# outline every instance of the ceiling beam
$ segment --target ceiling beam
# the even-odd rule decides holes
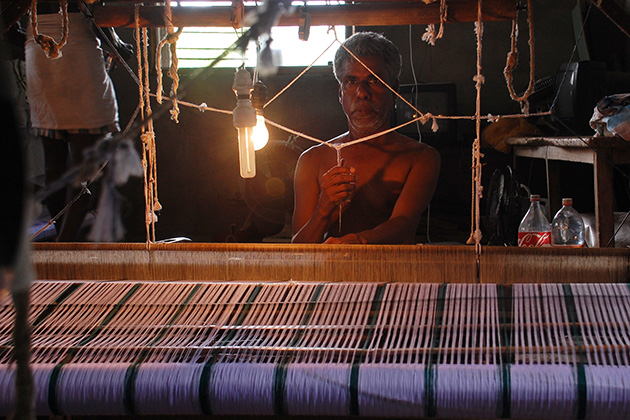
[[[413,2],[387,1],[370,1],[358,4],[308,6],[307,11],[311,14],[311,26],[343,25],[350,26],[390,26],[416,24],[440,23],[439,2],[428,4],[419,1]],[[231,27],[230,15],[231,11],[230,7],[172,7],[172,18],[174,26],[198,26]],[[108,4],[95,6],[94,15],[97,25],[104,27],[135,27],[134,6],[109,3]],[[516,5],[514,0],[482,0],[482,21],[513,20],[516,14]],[[465,22],[477,21],[477,0],[448,0],[446,23]],[[163,18],[164,6],[140,6],[140,27],[165,27]],[[277,26],[298,26],[302,7],[296,7],[291,14],[281,16]],[[255,8],[246,7],[246,12]]]

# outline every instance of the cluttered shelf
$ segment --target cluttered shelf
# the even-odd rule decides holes
[[[614,235],[615,228],[614,223],[615,198],[613,181],[615,169],[619,169],[617,165],[630,164],[630,143],[619,137],[602,137],[584,136],[582,137],[515,137],[506,139],[506,144],[511,146],[516,165],[516,158],[535,158],[545,160],[547,178],[551,175],[548,166],[549,161],[561,161],[587,163],[593,165],[594,201],[597,238],[596,244],[601,247],[615,246]],[[554,203],[561,199],[559,192],[549,188],[548,194],[550,202]],[[554,185],[553,181],[547,185]]]

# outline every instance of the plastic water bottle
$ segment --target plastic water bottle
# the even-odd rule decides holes
[[[555,215],[552,222],[551,239],[552,246],[580,247],[584,246],[585,239],[584,230],[585,232],[584,223],[582,217],[573,207],[572,198],[563,198],[562,202],[563,206]]]
[[[518,234],[518,246],[525,247],[547,247],[551,246],[550,240],[551,232],[551,226],[540,206],[540,196],[533,193],[530,197],[530,207],[519,225]]]

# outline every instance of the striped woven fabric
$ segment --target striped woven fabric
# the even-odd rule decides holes
[[[626,284],[534,284],[505,286],[489,284],[163,282],[96,282],[38,281],[31,290],[32,366],[36,387],[36,411],[38,415],[264,415],[487,418],[581,419],[586,418],[627,419],[630,412],[630,287]],[[15,314],[10,298],[0,302],[0,416],[10,414],[15,398],[11,327]]]

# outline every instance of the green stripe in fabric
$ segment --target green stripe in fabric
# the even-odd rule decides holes
[[[201,283],[197,283],[191,290],[187,295],[183,302],[179,304],[177,309],[170,318],[160,331],[154,338],[139,354],[136,358],[135,363],[141,363],[148,355],[151,350],[164,336],[169,330],[173,324],[177,321],[192,298],[198,292],[201,287]]]
[[[62,302],[63,302],[79,288],[83,283],[73,283],[67,287],[55,298],[53,302],[49,303],[41,313],[37,317],[32,324],[32,328],[36,327],[40,324],[57,309]]]
[[[512,357],[510,349],[512,341],[512,337],[513,331],[511,327],[512,321],[508,314],[512,313],[511,308],[512,297],[511,294],[511,288],[503,285],[497,285],[497,293],[499,300],[502,333],[500,337],[502,340],[501,347],[502,361],[501,359],[502,391],[501,405],[499,409],[499,414],[501,418],[511,418],[511,385],[510,364],[512,361]]]
[[[123,398],[123,405],[126,412],[130,415],[135,415],[135,384],[138,372],[140,366],[149,354],[152,348],[159,342],[174,323],[178,320],[186,306],[201,287],[201,283],[198,283],[191,289],[184,299],[178,306],[174,313],[161,329],[159,333],[154,338],[138,355],[132,365],[128,367],[125,376]]]
[[[51,412],[55,415],[62,415],[59,409],[57,401],[57,392],[58,378],[63,364],[58,364],[52,369],[51,375],[49,379],[48,398],[48,405]]]
[[[31,327],[33,330],[40,324],[58,308],[60,304],[64,301],[82,285],[82,283],[73,283],[64,289],[52,302],[47,305],[44,309],[36,318],[32,323]],[[13,347],[13,338],[11,337],[0,349],[0,359],[4,357]]]
[[[275,366],[274,373],[274,381],[273,385],[272,394],[274,409],[274,414],[277,416],[286,416],[287,412],[285,404],[285,393],[287,369],[289,362],[287,361],[282,361]]]
[[[358,388],[359,376],[359,368],[365,357],[365,351],[369,345],[375,330],[376,321],[379,313],[386,285],[384,284],[379,284],[376,289],[374,298],[373,298],[369,317],[367,321],[369,327],[364,334],[363,339],[363,344],[359,347],[362,351],[355,359],[351,368],[349,386],[350,415],[360,415],[359,410]]]
[[[212,372],[220,347],[225,346],[235,336],[235,331],[232,330],[216,344],[215,349],[210,353],[210,357],[203,367],[199,385],[199,396],[201,408],[204,415],[213,415],[210,397],[210,388],[212,377]],[[259,283],[250,294],[247,301],[240,310],[237,320],[233,325],[237,326],[243,322],[255,299],[262,289],[262,287]]]
[[[567,306],[567,311],[571,327],[571,331],[574,341],[577,346],[582,346],[583,342],[580,331],[577,318],[576,307],[574,297],[571,288],[570,284],[562,284],[563,288],[566,306]],[[582,353],[580,353],[580,357],[582,357]]]
[[[285,393],[287,368],[292,360],[292,355],[286,353],[275,367],[274,374],[274,383],[272,391],[273,392],[274,414],[283,416],[287,415],[285,403]],[[323,290],[324,284],[318,284],[315,289],[307,307],[303,315],[299,325],[305,327],[310,323],[314,308]],[[299,346],[306,330],[305,328],[299,328],[290,343],[288,347],[295,347]]]
[[[585,418],[586,413],[587,395],[587,383],[585,374],[584,359],[584,354],[581,350],[579,353],[579,361],[576,366],[577,386],[577,408],[576,419],[580,420]],[[570,325],[572,325],[572,334],[575,345],[579,348],[583,346],[583,340],[578,323],[576,306],[574,297],[571,288],[570,284],[563,284],[563,289]]]
[[[582,362],[576,365],[577,372],[578,386],[578,407],[576,417],[577,420],[585,419],[586,415],[587,399],[587,382],[585,372],[585,366]]]
[[[211,357],[210,360],[205,363],[200,377],[199,390],[199,395],[201,408],[203,414],[209,416],[213,414],[211,405],[210,396],[210,382],[213,364],[214,364],[214,357]]]
[[[249,312],[254,301],[262,289],[262,284],[257,284],[246,302],[242,307],[240,311],[239,315],[233,326],[240,326],[246,317]],[[219,347],[227,345],[234,337],[236,335],[236,331],[237,330],[233,329],[226,334],[221,340]]]
[[[301,326],[306,327],[310,322],[311,316],[312,318],[314,308],[322,292],[324,285],[320,283],[316,288],[305,312],[300,323]],[[296,333],[290,344],[291,347],[298,346],[300,343],[305,333],[305,328],[300,328]]]
[[[501,367],[502,381],[502,389],[501,412],[500,418],[511,418],[511,378],[510,363],[502,363]]]
[[[425,366],[425,417],[436,417],[436,400],[435,396],[436,392],[436,384],[435,379],[437,367],[433,365],[433,350],[439,346],[440,335],[443,319],[443,315],[445,303],[445,299],[447,284],[441,284],[438,291],[437,304],[434,322],[433,337],[430,354],[426,365]]]
[[[135,413],[135,387],[139,364],[133,364],[128,367],[125,373],[124,383],[123,402],[123,406],[127,414],[132,415]]]
[[[123,306],[140,287],[142,283],[137,283],[130,289],[120,302],[116,304],[101,323],[92,331],[90,335],[82,340],[78,344],[75,348],[74,353],[82,346],[83,346],[96,337],[100,332],[118,313],[123,307]]]
[[[50,410],[56,415],[62,415],[59,409],[57,401],[57,396],[58,378],[62,368],[65,364],[70,363],[72,359],[80,349],[83,346],[98,336],[98,334],[114,317],[118,313],[122,307],[139,288],[141,284],[137,283],[128,291],[118,303],[114,305],[110,311],[100,324],[92,330],[92,332],[75,346],[70,348],[62,360],[53,369],[49,380],[48,397],[48,402]]]

